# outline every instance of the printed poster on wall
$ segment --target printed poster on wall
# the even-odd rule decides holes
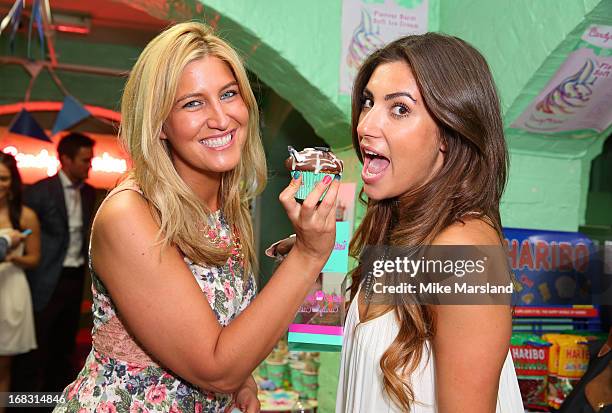
[[[345,316],[348,261],[348,249],[353,228],[356,190],[356,183],[347,182],[340,185],[336,214],[336,239],[333,252],[303,303],[298,310],[293,322],[289,327],[288,340],[291,350],[302,351],[341,351],[341,346]]]
[[[511,126],[512,127],[538,133],[552,133],[591,130],[602,132],[612,123],[612,57],[612,26],[591,25],[582,36],[578,46],[567,58],[543,90]]]
[[[516,317],[598,317],[598,305],[602,298],[601,262],[596,247],[592,241],[582,233],[508,228],[504,228],[503,232],[511,267],[515,276],[514,313]]]
[[[388,43],[400,37],[410,34],[419,34],[427,32],[428,12],[429,0],[344,0],[342,12],[342,48],[340,68],[340,93],[350,94],[353,81],[360,66],[367,56]]]

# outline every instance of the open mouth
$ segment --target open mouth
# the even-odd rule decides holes
[[[225,135],[217,137],[211,138],[206,138],[199,141],[202,145],[208,148],[215,149],[222,149],[230,145],[235,135],[236,131],[235,129]]]
[[[364,149],[363,154],[364,163],[362,173],[362,177],[367,180],[370,180],[377,177],[381,176],[390,164],[390,160],[386,157],[380,154],[369,149]]]

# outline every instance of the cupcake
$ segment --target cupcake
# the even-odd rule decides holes
[[[295,196],[298,201],[303,201],[319,181],[323,180],[325,176],[329,175],[333,178],[341,176],[343,169],[343,162],[334,155],[328,147],[322,147],[306,148],[299,152],[289,145],[288,149],[290,154],[289,158],[285,162],[285,166],[290,170],[292,175],[294,171],[300,171],[302,178],[301,185]],[[324,192],[321,199],[325,196]]]

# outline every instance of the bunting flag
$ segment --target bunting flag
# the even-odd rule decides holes
[[[44,35],[43,14],[43,5],[41,0],[35,0],[32,11],[32,15],[31,20],[35,20],[37,27],[38,34],[41,54],[41,60],[45,60],[45,39]]]
[[[29,23],[28,37],[27,54],[28,59],[32,59],[31,53],[32,31],[34,22],[36,22],[38,31],[41,50],[42,58],[44,61],[44,37],[42,17],[43,12],[42,7],[40,0],[34,0],[32,7],[32,11]]]
[[[37,139],[45,141],[51,142],[51,139],[47,136],[45,132],[28,111],[24,109],[22,109],[11,122],[8,130],[12,133],[28,136]]]
[[[70,128],[91,115],[91,113],[84,108],[83,105],[70,95],[65,95],[64,102],[62,108],[57,117],[52,130],[52,135],[54,135],[60,131]]]

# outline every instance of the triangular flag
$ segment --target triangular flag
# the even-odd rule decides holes
[[[62,108],[57,117],[52,130],[52,135],[54,135],[60,131],[67,129],[92,115],[73,97],[68,95],[65,96]]]
[[[41,127],[31,115],[29,112],[24,109],[22,109],[17,116],[13,119],[9,128],[9,131],[13,133],[27,136],[41,140],[52,142]]]

